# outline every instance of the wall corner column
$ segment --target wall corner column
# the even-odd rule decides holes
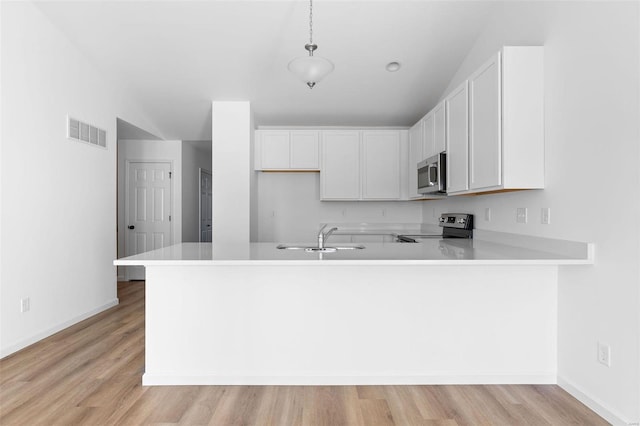
[[[213,101],[212,106],[212,174],[213,186],[212,201],[213,205],[212,226],[212,244],[231,244],[235,245],[250,242],[250,210],[251,142],[252,124],[250,102],[246,101],[229,101],[219,102]]]

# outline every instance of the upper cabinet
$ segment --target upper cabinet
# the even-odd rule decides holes
[[[544,187],[544,128],[543,85],[543,47],[529,46],[527,47],[505,47],[491,58],[469,77],[469,180],[470,192],[480,192],[519,189],[535,189]]]
[[[440,102],[432,111],[434,119],[434,145],[435,149],[431,156],[438,154],[446,150],[446,133],[445,106],[444,102]]]
[[[423,138],[422,136],[423,144],[423,158],[420,160],[423,160],[432,156],[435,155],[435,136],[434,115],[432,110],[421,120],[423,124],[422,126],[423,132]]]
[[[501,77],[500,54],[497,53],[470,77],[468,81],[469,90],[470,120],[469,155],[469,170],[470,188],[474,190],[499,186],[502,184],[502,165],[501,104]]]
[[[423,129],[424,133],[423,140],[423,159],[432,157],[446,150],[445,125],[445,102],[441,102],[422,119],[423,123]]]
[[[468,190],[468,89],[467,80],[453,91],[445,100],[445,105],[446,115],[447,167],[446,179],[447,185],[447,193],[454,193]]]
[[[423,120],[419,120],[409,131],[409,150],[408,173],[408,197],[411,199],[421,198],[421,194],[417,193],[417,164],[424,159],[423,154]]]
[[[255,170],[304,170],[315,171],[319,170],[319,131],[315,130],[257,130],[255,134]]]
[[[329,130],[321,132],[321,164],[320,191],[322,200],[398,200],[406,197],[401,187],[406,184],[406,176],[407,150],[406,146],[407,130]]]
[[[520,47],[505,47],[488,60],[445,100],[447,137],[448,194],[461,194],[523,189],[538,189],[544,187],[544,119],[543,96],[543,48],[535,46]]]
[[[401,138],[400,131],[394,130],[371,130],[362,132],[362,198],[376,200],[396,200],[401,198],[401,177],[400,173],[401,167]]]
[[[360,132],[349,130],[322,131],[322,149],[320,183],[321,199],[344,200],[361,199],[361,175],[360,161],[361,153]]]

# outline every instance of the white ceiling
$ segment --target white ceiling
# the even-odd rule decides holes
[[[318,0],[314,1],[314,40],[319,46],[317,53],[334,61],[335,71],[311,90],[287,71],[287,64],[292,58],[305,54],[304,45],[308,40],[308,2],[303,0],[285,1],[139,1],[44,2],[37,4],[45,15],[97,66],[132,94],[167,139],[198,140],[211,138],[211,100],[250,100],[257,125],[411,125],[435,104],[492,13],[497,3],[484,1],[344,1]],[[391,61],[399,61],[403,68],[395,73],[386,72],[385,65]]]

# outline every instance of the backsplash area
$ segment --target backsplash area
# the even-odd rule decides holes
[[[319,173],[258,173],[257,191],[258,195],[258,242],[298,242],[313,241],[320,223],[357,223],[362,222],[385,223],[422,223],[422,203],[416,202],[381,201],[349,202],[320,201],[319,192]]]

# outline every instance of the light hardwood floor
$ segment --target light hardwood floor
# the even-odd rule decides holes
[[[607,423],[557,386],[550,385],[434,386],[263,386],[209,386],[141,387],[141,377],[144,367],[144,282],[118,284],[119,305],[27,348],[0,361],[0,425],[74,425],[146,424],[281,425],[442,425],[603,425]]]

